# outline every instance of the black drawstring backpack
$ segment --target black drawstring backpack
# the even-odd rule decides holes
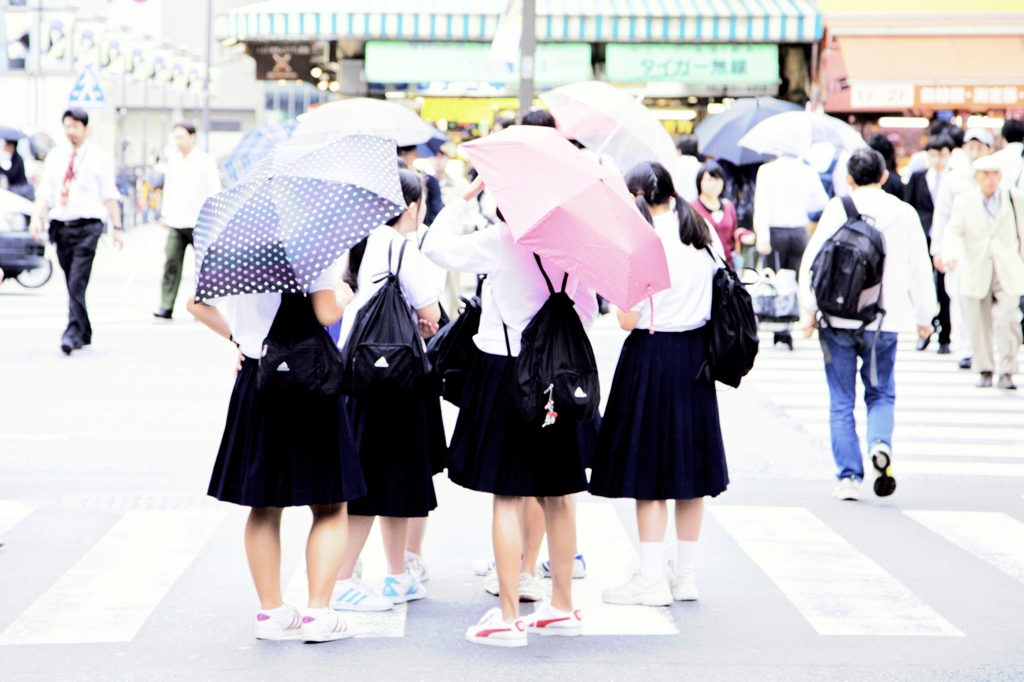
[[[332,338],[316,318],[310,297],[300,294],[282,293],[281,304],[266,338],[263,343],[257,379],[257,388],[261,391],[291,391],[312,393],[323,397],[336,398],[342,393],[343,371],[341,354]]]
[[[600,388],[597,367],[592,347],[572,300],[565,292],[568,272],[563,279],[561,291],[557,292],[542,265],[540,257],[535,254],[535,258],[550,291],[550,296],[522,333],[520,354],[514,361],[514,379],[511,398],[512,407],[521,418],[530,423],[542,422],[542,426],[553,425],[557,419],[572,423],[592,421],[596,415],[600,401]],[[511,357],[511,350],[506,326],[505,333],[507,350]]]
[[[750,295],[731,266],[709,247],[705,247],[712,258],[721,265],[712,278],[712,302],[710,319],[707,326],[708,359],[701,371],[709,381],[718,381],[734,388],[739,386],[742,378],[752,369],[759,347],[759,338],[757,332],[757,321]]]
[[[478,352],[473,337],[478,333],[482,312],[482,285],[486,276],[479,275],[475,296],[470,299],[459,297],[465,305],[458,318],[443,328],[427,343],[427,358],[437,374],[441,396],[450,403],[460,407],[467,374],[474,358]]]
[[[389,270],[381,279],[387,281],[357,313],[351,333],[342,352],[346,393],[358,398],[409,392],[420,387],[422,381],[429,372],[429,365],[417,326],[412,317],[413,311],[401,290],[398,278],[407,241],[403,240],[395,273],[390,272],[392,250],[390,244],[388,251]]]

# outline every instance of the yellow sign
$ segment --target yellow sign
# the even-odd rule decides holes
[[[825,17],[827,23],[829,14],[875,14],[882,15],[893,14],[906,15],[919,14],[923,15],[944,13],[957,14],[1012,13],[1021,12],[1021,0],[974,0],[967,2],[960,0],[901,0],[897,3],[887,0],[820,0],[820,10]],[[921,15],[921,19],[927,18]]]
[[[490,125],[498,113],[504,111],[516,112],[520,104],[518,98],[509,97],[507,98],[425,98],[420,114],[423,119],[430,121],[443,120],[458,123],[479,123],[486,120]]]

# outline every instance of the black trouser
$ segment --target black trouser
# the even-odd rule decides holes
[[[802,227],[770,227],[770,242],[772,253],[765,258],[766,265],[774,269],[786,269],[799,272],[800,265],[808,240],[806,228]]]
[[[86,306],[86,291],[90,278],[95,253],[99,238],[104,230],[104,223],[99,220],[83,220],[66,223],[59,221],[51,221],[49,232],[50,240],[55,244],[58,261],[66,277],[69,299],[69,322],[64,337],[79,341],[83,345],[91,342],[91,327]]]
[[[935,275],[936,289],[939,306],[939,311],[935,321],[939,330],[938,339],[940,345],[943,344],[947,345],[951,343],[951,328],[950,305],[950,299],[945,287],[944,278],[944,273],[936,271]]]

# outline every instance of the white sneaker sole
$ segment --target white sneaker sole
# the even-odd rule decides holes
[[[422,590],[410,595],[404,595],[397,597],[384,597],[385,599],[389,599],[393,605],[397,605],[423,599],[427,596],[426,590]]]
[[[668,595],[641,595],[631,598],[625,598],[607,597],[602,594],[602,599],[605,603],[615,605],[639,605],[655,607],[671,606],[674,597],[670,594]]]
[[[332,602],[331,605],[332,610],[337,611],[364,612],[382,612],[392,610],[394,605],[391,603],[374,606],[352,605],[353,604]]]
[[[302,638],[301,629],[296,629],[291,631],[282,631],[270,633],[256,634],[256,639],[268,641],[281,641],[298,640]]]
[[[475,644],[504,648],[519,648],[528,646],[528,639],[524,637],[513,638],[477,637],[471,634],[467,633],[466,640]]]
[[[696,591],[680,593],[673,593],[673,601],[698,601],[698,595]]]
[[[348,630],[341,632],[319,633],[304,635],[302,637],[303,641],[307,643],[321,643],[340,640],[355,637],[355,632]]]
[[[581,636],[583,633],[582,625],[574,627],[560,627],[556,628],[552,627],[538,628],[528,627],[526,631],[530,634],[537,634],[543,636],[557,636],[572,637]]]

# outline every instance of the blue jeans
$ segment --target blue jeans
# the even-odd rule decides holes
[[[837,479],[852,477],[859,481],[863,479],[863,458],[854,415],[858,358],[862,360],[861,375],[865,390],[865,400],[867,407],[867,442],[869,448],[880,441],[891,447],[894,418],[895,386],[894,369],[898,335],[894,332],[879,332],[876,347],[877,387],[870,384],[871,348],[876,332],[864,330],[863,334],[865,345],[860,350],[853,334],[824,329],[821,333],[832,357],[832,362],[824,364],[830,395],[830,426],[833,455],[839,470]]]

